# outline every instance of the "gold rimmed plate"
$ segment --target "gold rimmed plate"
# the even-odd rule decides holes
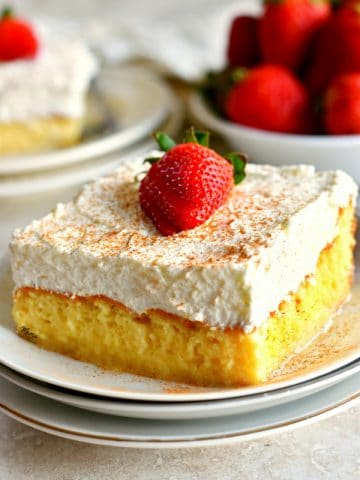
[[[64,404],[99,413],[134,418],[162,420],[184,420],[243,414],[289,403],[329,388],[333,385],[360,372],[360,358],[351,363],[330,373],[308,381],[288,387],[282,388],[269,392],[220,400],[189,402],[145,402],[128,400],[114,399],[75,392],[34,380],[18,373],[0,364],[0,375],[12,383],[26,390]]]
[[[260,438],[272,433],[285,431],[323,419],[358,403],[360,378],[359,373],[323,391],[290,403],[242,415],[220,416],[215,418],[183,420],[150,420],[126,418],[89,412],[76,408],[70,407],[26,391],[0,377],[0,411],[21,422],[39,430],[58,436],[89,443],[113,446],[139,448],[161,448],[198,447],[225,444]]]

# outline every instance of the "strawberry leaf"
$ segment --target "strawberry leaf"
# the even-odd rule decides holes
[[[247,77],[249,73],[249,69],[248,69],[244,67],[234,69],[231,73],[231,79],[234,85],[235,84],[241,82]]]
[[[11,7],[7,6],[6,6],[1,10],[0,17],[1,20],[12,17],[13,15],[13,13]]]
[[[185,135],[183,141],[185,143],[192,143],[199,144],[205,147],[209,147],[209,136],[210,138],[209,132],[198,130],[193,127],[189,128],[191,129],[186,130]]]
[[[197,86],[197,89],[215,114],[226,119],[225,104],[225,100],[228,94],[235,84],[245,79],[249,73],[249,69],[245,67],[239,67],[235,68],[231,67],[227,67],[226,69],[218,72],[213,71],[208,73],[206,78],[202,83]]]
[[[210,147],[209,146],[210,135],[209,132],[197,130],[195,130],[195,135],[199,144],[206,147]]]
[[[225,157],[233,166],[234,172],[234,181],[235,185],[239,184],[245,177],[246,176],[245,169],[247,161],[247,157],[245,154],[236,152],[230,152],[232,153],[228,153]]]
[[[191,129],[186,130],[183,139],[183,143],[193,143],[197,144],[198,142],[197,137],[196,139],[195,131],[194,127],[189,128]]]
[[[166,152],[172,148],[176,145],[176,143],[171,137],[166,134],[162,132],[156,132],[154,136],[157,143],[161,150],[165,151]]]
[[[333,9],[337,9],[341,7],[342,1],[343,0],[330,0],[330,4],[332,5]]]
[[[161,157],[162,156],[158,156],[156,157],[151,157],[144,159],[143,163],[150,163],[151,165],[157,162]]]
[[[283,3],[283,0],[265,0],[264,3],[266,5],[273,5],[271,4],[275,5]]]
[[[142,175],[144,175],[147,173],[145,172],[140,172],[134,176],[134,183],[136,184],[140,183]]]

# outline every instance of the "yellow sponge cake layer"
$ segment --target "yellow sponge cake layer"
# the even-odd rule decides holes
[[[0,123],[0,155],[30,153],[67,147],[76,143],[80,140],[83,128],[83,120],[80,118],[70,118],[54,116],[42,119],[35,119],[28,122],[22,122]]]
[[[223,386],[253,384],[265,381],[273,370],[282,364],[284,360],[316,336],[347,297],[349,292],[353,270],[354,222],[354,210],[351,206],[339,210],[337,238],[320,253],[314,277],[304,279],[298,290],[289,295],[261,326],[246,334],[239,328],[211,328],[203,323],[189,320],[157,310],[150,310],[140,316],[119,303],[102,296],[68,296],[30,287],[18,288],[14,295],[13,312],[19,334],[25,338],[44,348],[71,356],[76,359],[93,363],[104,368],[135,373],[152,377],[208,386]]]

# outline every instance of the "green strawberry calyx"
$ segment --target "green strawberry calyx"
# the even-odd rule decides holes
[[[0,20],[4,20],[13,17],[13,11],[11,7],[7,6],[6,6],[1,10],[0,15]]]
[[[247,155],[242,153],[236,152],[231,152],[227,154],[226,154],[224,158],[230,162],[232,164],[234,171],[233,176],[234,174],[234,184],[237,185],[243,181],[245,179],[246,175],[245,171],[247,162]]]
[[[243,181],[246,175],[245,171],[247,162],[247,155],[239,152],[231,152],[223,156],[227,161],[232,164],[234,172],[233,176],[235,185],[236,185]],[[200,145],[209,149],[210,137],[209,132],[196,129],[191,127],[185,131],[184,137],[182,143],[192,143]],[[177,144],[170,136],[163,132],[155,132],[154,137],[159,147],[162,152],[167,152],[177,145]],[[143,161],[151,164],[151,165],[157,162],[162,157],[159,153],[159,156],[154,156],[146,159]]]

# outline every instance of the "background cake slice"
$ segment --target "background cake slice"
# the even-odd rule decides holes
[[[79,141],[83,131],[86,97],[90,81],[97,71],[97,63],[94,56],[83,42],[66,34],[52,31],[44,25],[32,25],[15,17],[9,9],[5,9],[0,19],[0,154],[10,154],[29,153],[69,146]]]
[[[203,224],[196,228],[168,236],[161,235],[140,207],[135,176],[144,167],[125,165],[113,174],[86,186],[72,203],[60,205],[46,217],[15,233],[11,244],[13,273],[15,284],[13,312],[19,334],[38,345],[106,368],[202,385],[238,385],[262,382],[291,355],[315,337],[348,296],[353,272],[354,208],[357,188],[351,178],[341,171],[316,173],[309,165],[277,168],[249,164],[245,181],[233,189],[227,201]]]

